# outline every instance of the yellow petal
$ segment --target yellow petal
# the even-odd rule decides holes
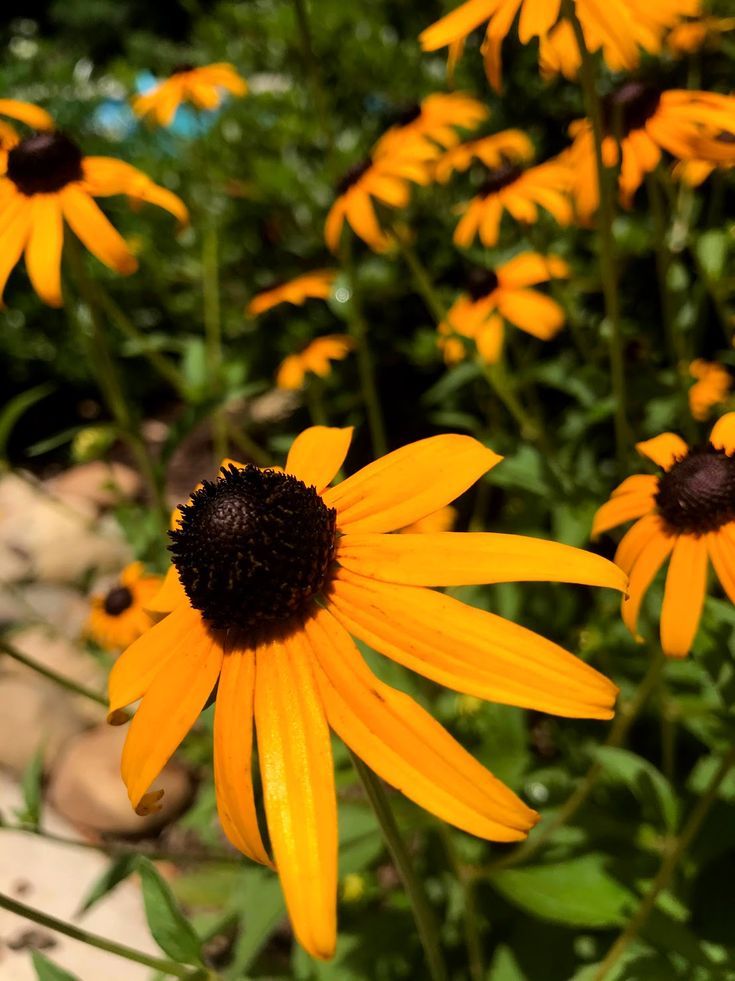
[[[728,453],[735,453],[735,412],[730,412],[719,418],[712,429],[710,437],[710,441],[713,446],[723,449]]]
[[[167,571],[159,590],[145,604],[145,610],[156,613],[168,613],[180,606],[184,605],[189,606],[188,598],[182,586],[175,566],[171,565]],[[179,517],[181,512],[175,511],[174,516]]]
[[[339,428],[320,426],[314,426],[305,430],[294,440],[288,455],[285,470],[302,481],[308,486],[314,486],[318,493],[322,492],[334,478],[343,464],[349,448],[353,432],[353,427]]]
[[[685,456],[688,452],[687,444],[675,433],[667,432],[648,440],[636,444],[637,451],[651,460],[667,471],[677,459]]]
[[[432,51],[466,37],[477,27],[490,17],[503,0],[468,0],[466,2],[424,30],[418,38],[424,51]]]
[[[617,526],[633,519],[639,518],[653,510],[655,506],[655,500],[653,494],[636,492],[613,497],[599,508],[595,515],[590,536],[594,539],[603,533]]]
[[[61,280],[61,257],[63,238],[63,224],[61,208],[56,194],[38,194],[31,199],[33,209],[30,234],[26,248],[26,265],[29,277],[36,292],[47,305],[58,307],[62,305]]]
[[[426,712],[408,696],[387,686],[371,673],[348,634],[326,610],[321,609],[305,626],[305,632],[319,666],[317,680],[330,724],[343,740],[369,767],[415,802],[441,818],[468,832],[491,840],[512,841],[524,838],[538,816],[480,764]]]
[[[338,510],[338,526],[345,532],[384,532],[403,527],[435,511],[454,500],[501,460],[502,458],[471,437],[460,435],[441,435],[418,441],[390,453],[365,467],[341,483],[325,492],[324,503]]]
[[[637,629],[638,616],[642,602],[649,587],[664,562],[674,547],[675,538],[661,532],[648,543],[633,566],[630,575],[628,594],[623,600],[622,607],[622,617],[625,624],[634,637],[638,638]]]
[[[137,268],[137,261],[130,251],[125,241],[114,228],[98,206],[89,195],[74,184],[69,184],[59,193],[65,218],[72,229],[88,250],[101,262],[123,275],[132,274]]]
[[[339,542],[337,557],[342,566],[360,575],[391,582],[422,586],[450,586],[521,581],[567,582],[615,588],[624,592],[627,585],[626,575],[611,562],[591,552],[551,541],[510,534],[445,532],[394,536],[381,534],[346,534]]]
[[[659,479],[656,475],[638,474],[629,477],[622,481],[611,494],[613,498],[632,493],[645,493],[653,495],[657,492],[659,484]]]
[[[12,99],[0,99],[0,115],[8,116],[24,123],[34,129],[41,130],[53,129],[54,121],[50,114],[36,105]]]
[[[705,535],[699,538],[689,535],[681,535],[676,539],[667,574],[661,614],[661,642],[665,655],[680,658],[686,656],[689,652],[698,628],[705,595],[707,579],[707,541]]]
[[[200,617],[198,627],[190,631],[187,642],[180,645],[175,657],[164,662],[147,691],[130,725],[122,755],[121,771],[132,805],[137,807],[156,778],[195,722],[215,687],[222,663],[223,651],[219,638],[203,629]]]
[[[381,653],[447,687],[493,701],[570,717],[611,718],[617,689],[608,679],[560,647],[529,630],[495,615],[466,605],[446,595],[426,589],[388,585],[341,572],[332,585],[329,608],[347,630]]]
[[[718,530],[707,535],[707,541],[710,558],[722,587],[731,602],[735,603],[735,550],[731,537]]]
[[[314,957],[327,959],[333,956],[336,940],[337,842],[337,813],[330,739],[325,713],[315,682],[310,653],[297,633],[284,642],[275,642],[258,648],[256,656],[255,712],[265,808],[273,851],[293,929],[301,945]]]
[[[272,866],[261,838],[253,793],[252,756],[255,675],[255,651],[227,648],[223,659],[216,699],[214,726],[214,773],[218,814],[224,831],[231,843],[248,857],[263,864]]]
[[[637,521],[625,534],[619,544],[615,554],[615,562],[628,575],[644,549],[655,535],[659,535],[663,533],[660,516],[656,514],[648,514]]]

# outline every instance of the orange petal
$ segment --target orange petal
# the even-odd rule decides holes
[[[675,433],[667,432],[648,440],[636,444],[636,450],[667,471],[677,459],[685,456],[688,452],[688,445]]]
[[[146,693],[130,725],[122,755],[121,771],[132,805],[137,808],[151,785],[195,722],[215,687],[222,663],[223,652],[220,640],[203,628],[200,616],[197,625],[192,627],[185,642],[179,645],[174,658],[170,658],[163,663]]]
[[[342,572],[333,583],[329,599],[332,613],[350,632],[381,653],[447,687],[494,701],[570,717],[610,718],[617,690],[608,679],[557,645],[527,629],[488,612],[471,607],[443,594],[425,589],[387,585]]]
[[[619,544],[615,554],[615,562],[628,575],[645,548],[655,535],[663,534],[660,516],[652,513],[644,516],[633,525],[625,534]]]
[[[448,14],[425,29],[419,36],[419,40],[423,49],[427,51],[432,51],[467,37],[471,32],[491,16],[503,0],[468,0]]]
[[[630,575],[628,594],[623,600],[621,613],[623,621],[634,637],[638,638],[637,629],[638,616],[643,599],[650,585],[664,562],[674,547],[675,538],[661,532],[653,538],[642,551],[639,557],[633,566]]]
[[[74,232],[90,252],[103,263],[123,275],[132,274],[137,268],[137,262],[123,239],[90,196],[74,184],[69,184],[59,193],[65,218]]]
[[[7,116],[24,123],[34,129],[41,130],[53,129],[54,121],[50,114],[41,108],[31,103],[10,99],[0,99],[0,115]]]
[[[689,535],[679,535],[673,549],[666,580],[661,615],[661,642],[664,653],[670,656],[680,658],[688,654],[697,631],[703,606],[707,581],[707,540],[705,536],[699,538]]]
[[[26,247],[26,266],[30,280],[36,292],[44,302],[51,306],[58,307],[62,305],[61,282],[61,257],[63,238],[63,224],[61,208],[56,194],[39,194],[32,197],[32,214],[30,235]]]
[[[707,540],[709,554],[716,573],[723,589],[731,602],[735,603],[735,549],[732,537],[718,530],[709,534]]]
[[[607,559],[582,549],[546,540],[511,534],[445,532],[435,533],[391,535],[377,534],[346,534],[339,542],[337,558],[342,566],[357,574],[390,582],[422,586],[449,586],[522,581],[566,582],[615,588],[624,592],[628,581],[620,569]]]
[[[263,864],[273,866],[262,843],[253,793],[252,756],[255,674],[255,650],[232,649],[228,646],[223,659],[216,698],[214,728],[214,773],[218,814],[224,831],[231,843],[248,857]]]
[[[145,604],[145,609],[154,613],[168,613],[180,606],[188,605],[188,598],[182,586],[175,566],[171,565],[167,571],[159,590]],[[181,515],[178,510],[173,513],[177,518]]]
[[[612,492],[611,497],[615,498],[630,493],[646,493],[654,496],[658,489],[659,479],[656,475],[638,474],[629,477],[622,481]]]
[[[735,412],[731,412],[724,415],[718,419],[713,428],[710,435],[710,442],[713,446],[723,449],[728,453],[735,453]]]
[[[324,503],[338,510],[338,526],[345,532],[384,532],[403,527],[435,511],[454,500],[503,458],[470,437],[461,435],[441,435],[418,441],[390,453],[365,467],[325,493]]]
[[[326,960],[333,955],[336,941],[337,839],[337,813],[330,736],[320,696],[315,683],[311,654],[297,633],[283,642],[276,642],[257,648],[256,660],[255,712],[265,808],[274,856],[294,931],[301,945],[314,957]]]
[[[410,697],[385,685],[371,673],[348,634],[326,610],[320,609],[305,626],[305,632],[319,667],[317,680],[330,724],[345,742],[369,767],[415,802],[441,818],[468,832],[491,840],[512,841],[524,838],[538,816],[480,764]]]
[[[625,522],[641,517],[654,509],[655,501],[653,494],[635,492],[612,498],[599,508],[594,517],[591,535],[593,540],[603,533]]]
[[[294,440],[288,455],[285,470],[302,481],[308,486],[314,486],[318,493],[322,492],[334,478],[342,466],[352,439],[353,427],[339,428],[320,426],[314,426],[305,430]]]

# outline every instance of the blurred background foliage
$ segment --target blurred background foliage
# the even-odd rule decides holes
[[[39,103],[90,153],[120,156],[184,198],[192,212],[192,226],[174,238],[169,217],[150,208],[138,214],[119,198],[104,205],[140,257],[140,273],[122,280],[95,264],[93,272],[143,335],[145,349],[173,357],[187,382],[184,400],[152,371],[140,347],[110,324],[110,339],[138,419],[163,423],[163,463],[222,402],[270,460],[279,461],[292,436],[310,422],[299,396],[265,419],[250,410],[252,400],[270,392],[279,361],[316,334],[343,330],[345,302],[280,307],[255,321],[243,313],[250,296],[278,280],[332,264],[321,231],[339,179],[408,104],[447,84],[444,56],[421,54],[416,38],[446,7],[441,3],[322,0],[312,5],[310,54],[292,4],[284,0],[202,3],[37,0],[3,7],[0,76],[2,94]],[[626,924],[722,751],[733,742],[733,608],[721,598],[709,598],[693,656],[656,672],[656,645],[636,645],[620,622],[616,598],[566,586],[506,586],[456,591],[465,599],[527,624],[593,662],[622,686],[622,725],[613,737],[603,724],[556,719],[456,696],[374,657],[380,675],[422,700],[488,766],[542,812],[547,826],[594,769],[595,783],[583,806],[527,859],[444,827],[396,794],[392,800],[441,921],[441,936],[454,978],[497,981],[584,981]],[[508,228],[497,249],[460,252],[451,244],[457,205],[472,195],[473,172],[446,185],[417,190],[401,219],[448,306],[466,280],[467,260],[495,264],[524,247],[558,253],[571,261],[573,276],[553,288],[567,311],[568,327],[547,344],[508,329],[505,372],[546,433],[520,432],[471,360],[447,370],[436,347],[435,327],[399,255],[374,255],[355,242],[357,289],[364,306],[391,448],[437,431],[471,432],[507,457],[487,482],[461,502],[458,526],[515,531],[587,546],[592,515],[616,481],[607,354],[594,234],[542,220],[528,232]],[[343,749],[336,746],[341,832],[341,937],[335,962],[318,965],[291,943],[276,877],[244,861],[186,865],[171,880],[175,901],[142,877],[167,930],[184,937],[191,920],[209,963],[223,978],[396,979],[426,976],[409,908]],[[43,384],[38,401],[4,419],[9,463],[45,476],[86,458],[126,458],[122,447],[98,429],[109,423],[68,321],[74,299],[58,312],[42,305],[18,268],[6,291],[0,362],[7,403]],[[735,778],[729,779],[681,868],[610,977],[646,980],[735,978]],[[664,334],[656,277],[654,231],[643,191],[613,227],[619,252],[630,421],[637,440],[671,428],[701,441],[707,428],[692,422]],[[691,234],[674,237],[667,283],[685,356],[713,357],[732,366],[733,181],[720,173],[690,201]],[[498,97],[488,88],[473,37],[453,84],[487,101],[492,114],[481,133],[514,126],[530,133],[540,161],[565,147],[567,125],[582,114],[581,92],[570,82],[540,80],[534,49],[507,40],[505,93]],[[127,100],[151,75],[164,76],[181,63],[203,64],[229,60],[249,80],[249,94],[204,117],[182,112],[173,131],[148,128],[133,117]],[[222,847],[210,781],[211,709],[183,750],[200,781],[195,805],[179,821],[178,831],[199,846]],[[640,73],[670,86],[729,89],[735,45],[726,35],[716,50],[687,59],[645,59]],[[371,458],[354,357],[338,364],[324,386],[330,423],[359,425],[349,464],[351,470]],[[226,355],[223,393],[211,392],[202,336],[207,278],[207,229],[217,232],[216,273]],[[143,502],[118,513],[140,557],[160,564],[164,539]],[[172,504],[213,466],[208,446],[168,488]],[[116,859],[99,895],[139,866]],[[656,637],[656,618],[645,615],[642,633]],[[598,548],[612,556],[615,541],[606,535]],[[468,909],[478,935],[465,935]],[[648,700],[635,702],[644,676]]]

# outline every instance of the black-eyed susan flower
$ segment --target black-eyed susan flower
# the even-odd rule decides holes
[[[375,211],[374,200],[389,209],[403,208],[409,203],[412,183],[423,185],[430,183],[429,161],[436,156],[435,150],[427,150],[425,141],[413,140],[404,143],[402,147],[380,152],[376,150],[364,161],[350,168],[339,183],[337,189],[338,195],[327,216],[324,233],[326,244],[333,253],[338,251],[344,224],[348,224],[354,232],[376,252],[384,251],[390,247],[391,239],[382,228]]]
[[[103,594],[94,595],[91,600],[91,608],[84,632],[101,647],[109,649],[122,649],[127,647],[153,626],[156,618],[148,612],[147,605],[160,590],[163,578],[145,572],[142,563],[136,562],[127,566],[113,585]]]
[[[297,938],[314,957],[330,958],[336,940],[337,814],[329,727],[367,764],[419,805],[468,832],[494,841],[523,839],[538,816],[483,767],[410,697],[386,685],[373,674],[352,640],[353,635],[390,658],[459,692],[572,717],[610,718],[617,689],[607,679],[554,644],[494,614],[468,606],[431,587],[503,581],[552,580],[625,588],[625,577],[617,567],[598,556],[548,541],[496,534],[389,534],[449,504],[498,462],[500,458],[471,437],[439,435],[402,447],[330,487],[347,454],[352,430],[314,427],[301,434],[291,447],[284,472],[232,465],[194,493],[171,537],[174,564],[152,606],[168,615],[123,653],[110,672],[110,721],[121,721],[119,710],[141,698],[122,751],[122,775],[135,809],[154,808],[162,792],[149,789],[217,687],[214,721],[214,772],[219,815],[230,842],[257,862],[272,864],[258,825],[251,772],[254,722],[272,854]]]
[[[569,276],[569,267],[561,258],[528,252],[521,254],[494,269],[473,269],[468,279],[468,290],[459,296],[450,309],[445,320],[438,325],[439,345],[448,364],[455,363],[465,357],[467,348],[463,338],[474,342],[481,360],[491,365],[501,358],[505,321],[542,340],[551,340],[563,326],[565,317],[563,308],[555,301],[532,287],[556,278]]]
[[[732,386],[732,380],[727,368],[717,362],[709,362],[703,359],[696,359],[689,365],[689,373],[696,381],[690,388],[688,394],[689,406],[693,418],[699,421],[705,421],[711,414],[711,410],[717,405],[726,401]]]
[[[676,56],[691,54],[703,47],[716,46],[719,42],[722,34],[735,30],[735,17],[722,18],[713,16],[704,16],[678,24],[671,30],[666,39],[666,46],[669,52]]]
[[[303,274],[287,282],[279,284],[261,292],[254,296],[248,305],[246,312],[252,316],[257,316],[283,303],[289,303],[295,305],[303,305],[309,298],[326,299],[330,296],[333,284],[337,274],[337,270],[323,269]]]
[[[43,132],[24,138],[8,151],[4,175],[0,177],[0,297],[10,274],[24,250],[27,271],[35,291],[48,305],[61,306],[61,257],[65,222],[91,253],[107,266],[126,276],[136,270],[137,262],[128,246],[94,201],[95,197],[124,194],[133,202],[148,202],[168,210],[183,224],[189,219],[187,209],[179,198],[127,163],[108,157],[85,157],[75,142],[60,132]]]
[[[529,163],[534,158],[534,149],[530,138],[520,130],[510,129],[475,140],[465,142],[451,148],[436,160],[432,172],[434,179],[441,183],[446,183],[454,173],[466,171],[476,161],[493,170],[509,163]]]
[[[354,340],[347,335],[327,335],[315,339],[300,352],[287,356],[280,365],[276,378],[276,383],[279,388],[294,390],[301,388],[308,373],[327,378],[332,369],[332,362],[345,359],[354,347]]]
[[[152,116],[159,125],[166,127],[171,125],[177,110],[182,103],[189,102],[198,109],[211,111],[219,107],[225,93],[242,97],[247,91],[247,83],[230,63],[215,63],[203,67],[182,66],[169,77],[134,99],[132,104],[134,112],[141,117]]]
[[[482,102],[464,93],[434,93],[403,111],[393,125],[380,139],[376,145],[376,154],[402,152],[417,140],[430,155],[437,155],[439,148],[451,148],[461,140],[458,130],[473,130],[489,116],[489,110]]]
[[[500,90],[502,73],[501,54],[502,42],[510,32],[518,14],[518,38],[523,45],[536,38],[543,39],[561,27],[572,30],[564,19],[562,0],[468,0],[424,30],[419,39],[424,50],[433,51],[449,45],[452,58],[457,58],[468,35],[483,24],[487,24],[482,50],[488,79],[496,89]],[[589,51],[601,50],[605,60],[612,69],[633,68],[638,63],[640,48],[653,52],[659,51],[662,33],[684,16],[698,13],[700,0],[611,0],[602,4],[597,0],[574,0],[574,10],[582,26]]]
[[[492,247],[498,240],[503,213],[506,212],[519,223],[534,224],[539,218],[539,207],[551,214],[559,224],[566,225],[572,220],[573,212],[569,192],[572,180],[568,167],[562,159],[556,158],[526,169],[516,162],[505,160],[495,167],[488,169],[484,181],[475,197],[464,206],[464,212],[455,230],[453,240],[459,247],[469,247],[477,236],[486,247]]]
[[[735,101],[733,97],[702,91],[676,90],[662,91],[657,87],[638,81],[627,81],[603,101],[603,123],[606,134],[603,146],[605,164],[612,167],[618,160],[618,142],[621,150],[619,185],[621,200],[628,206],[647,174],[658,166],[664,151],[679,159],[704,159],[715,163],[735,159],[735,146],[721,138],[735,116]],[[595,153],[591,123],[585,119],[572,124],[573,143],[565,155],[573,180],[572,188],[579,216],[586,220],[596,212],[599,200]]]
[[[706,445],[689,448],[678,435],[668,432],[638,444],[636,449],[660,468],[659,475],[635,475],[627,478],[613,493],[610,500],[597,511],[593,526],[594,537],[623,523],[637,519],[620,541],[614,560],[630,577],[629,591],[622,605],[623,621],[635,637],[640,608],[647,591],[665,561],[670,558],[665,584],[660,623],[661,642],[664,653],[672,657],[683,657],[688,654],[697,632],[707,586],[708,558],[727,596],[735,603],[735,413],[727,413],[716,422]]]

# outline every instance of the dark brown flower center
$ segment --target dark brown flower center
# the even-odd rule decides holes
[[[249,465],[241,469],[230,465],[215,482],[206,481],[193,495],[190,504],[180,507],[182,518],[179,529],[169,532],[174,564],[191,603],[213,627],[218,629],[258,627],[268,623],[287,622],[305,612],[314,596],[324,588],[334,553],[336,533],[336,511],[327,507],[315,490],[293,476]]]
[[[364,174],[369,170],[372,165],[372,158],[366,158],[366,159],[354,165],[348,169],[338,183],[336,188],[338,196],[345,194],[351,187],[355,185]]]
[[[111,616],[119,616],[129,608],[133,602],[133,595],[129,588],[122,586],[116,586],[109,591],[106,596],[103,604],[105,613]]]
[[[61,132],[51,133],[38,133],[23,140],[8,152],[7,175],[22,193],[28,196],[43,193],[54,193],[70,183],[82,180],[82,154],[78,146]]]
[[[488,169],[484,180],[478,192],[478,196],[485,197],[498,192],[518,179],[523,172],[522,168],[513,162],[505,160],[497,167]]]
[[[645,124],[655,113],[659,105],[661,94],[657,88],[639,81],[629,81],[607,96],[602,101],[603,128],[611,135],[625,137],[633,130],[643,128]]]
[[[493,270],[474,268],[468,273],[467,282],[467,291],[473,300],[479,300],[493,292],[498,287],[498,279],[497,275]]]
[[[655,500],[659,513],[671,534],[686,534],[701,535],[714,530],[735,519],[735,457],[729,456],[725,451],[708,444],[704,447],[690,450],[688,454],[673,464],[659,479],[659,485]]]

